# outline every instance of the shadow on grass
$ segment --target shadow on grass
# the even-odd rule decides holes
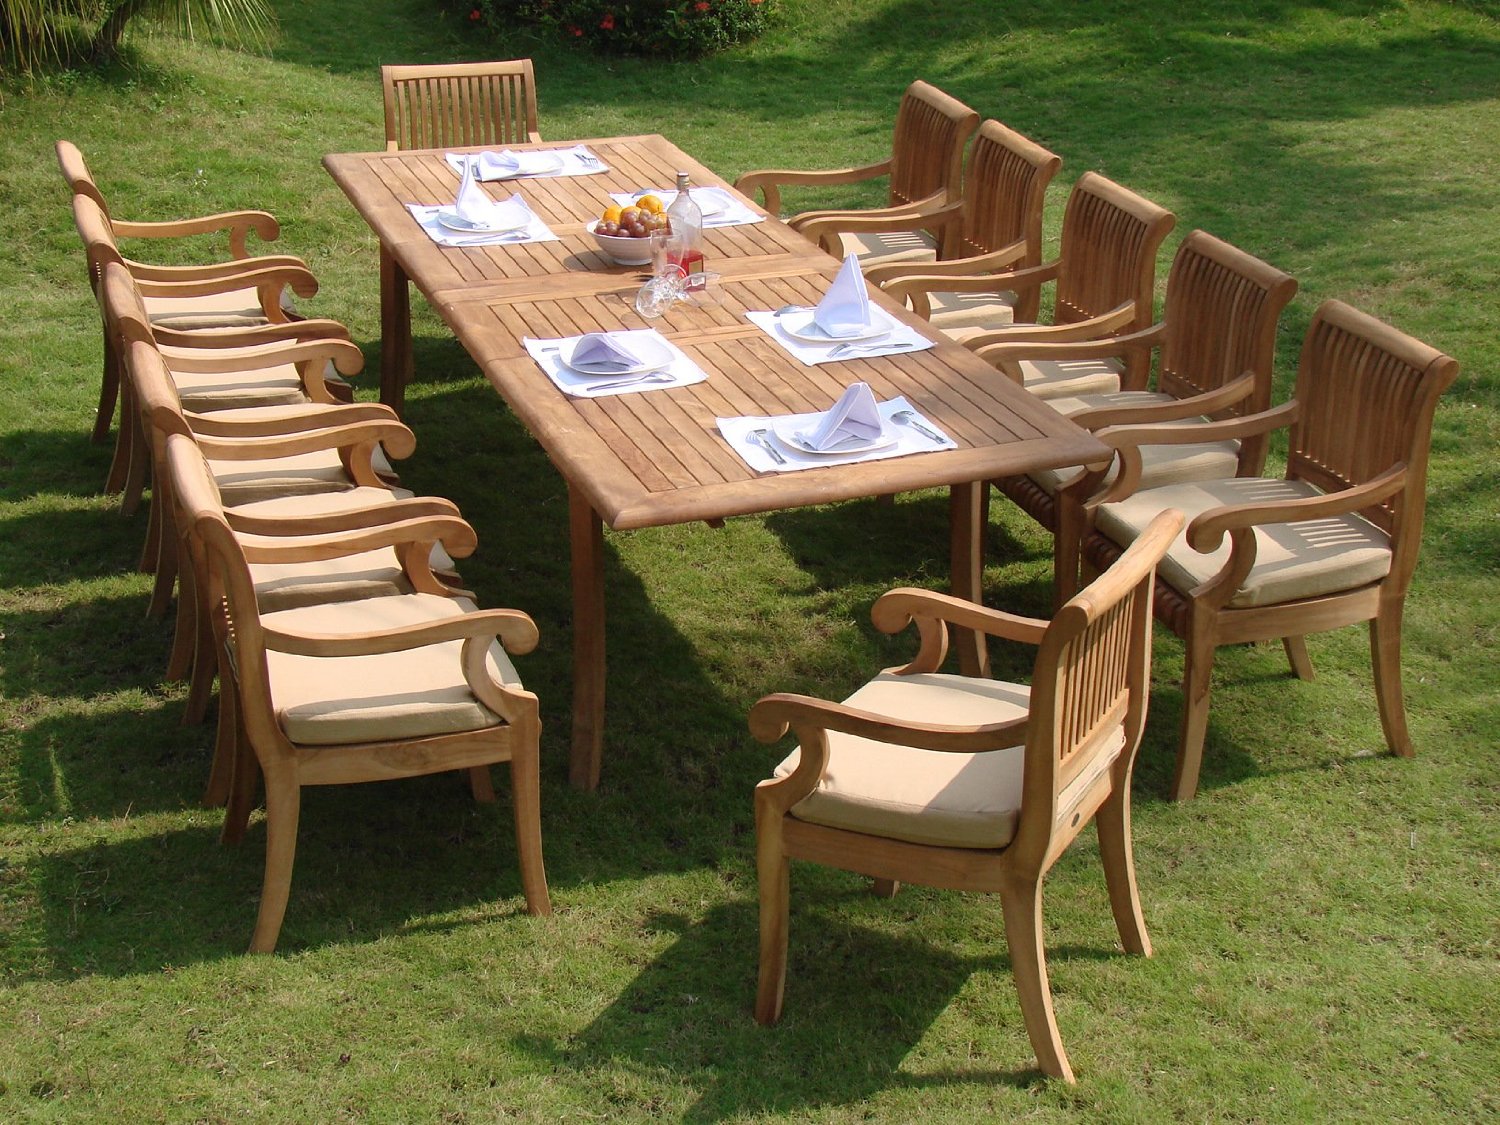
[[[995,954],[976,958],[959,957],[923,937],[910,890],[892,904],[871,902],[862,890],[847,891],[852,876],[798,865],[795,870],[785,1014],[778,1026],[763,1029],[752,1020],[757,954],[757,909],[753,902],[732,902],[714,907],[698,920],[659,914],[646,927],[678,934],[589,1026],[562,1043],[536,1039],[529,1046],[552,1065],[577,1071],[633,1075],[639,1086],[620,1089],[618,1113],[639,1112],[660,1089],[689,1088],[698,1098],[681,1119],[706,1123],[769,1113],[795,1113],[855,1103],[889,1087],[924,1087],[971,1082],[1027,1087],[1045,1081],[1035,1066],[1017,1002],[1007,1003],[1015,1019],[1005,1030],[1017,1070],[978,1066],[971,1070],[912,1073],[911,1053],[976,972],[993,978],[993,988],[1014,994],[997,898],[993,902]],[[844,917],[890,910],[912,917],[910,932],[895,937]],[[1048,951],[1052,961],[1124,957],[1118,950],[1060,946]]]

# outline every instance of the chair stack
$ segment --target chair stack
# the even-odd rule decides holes
[[[416,439],[387,406],[355,403],[345,377],[359,372],[364,358],[337,322],[300,319],[286,309],[284,289],[311,296],[317,287],[305,265],[292,258],[235,258],[201,267],[156,267],[123,257],[116,237],[231,229],[235,251],[243,251],[245,229],[275,236],[275,222],[261,212],[236,212],[233,223],[124,224],[112,219],[74,146],[58,144],[103,326],[105,373],[95,430],[107,429],[118,398],[121,431],[108,486],[123,493],[122,507],[133,512],[149,488],[150,514],[141,565],[157,575],[150,610],[164,614],[177,590],[177,625],[167,673],[190,680],[186,719],[203,719],[216,675],[220,686],[219,725],[205,803],[226,805],[225,842],[241,840],[263,781],[267,813],[267,860],[251,951],[274,950],[288,902],[302,786],[388,779],[452,770],[463,771],[477,800],[494,800],[488,765],[509,762],[519,867],[528,912],[551,913],[541,848],[538,708],[511,661],[537,644],[536,626],[519,610],[480,610],[463,586],[454,561],[473,552],[478,539],[451,502],[402,490],[391,461],[411,455]]]

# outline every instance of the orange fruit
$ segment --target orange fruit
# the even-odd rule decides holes
[[[622,208],[616,204],[608,207],[602,212],[601,221],[619,223],[622,212]]]
[[[652,214],[661,214],[665,209],[662,200],[654,194],[645,194],[635,201],[635,206]]]

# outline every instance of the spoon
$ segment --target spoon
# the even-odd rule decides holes
[[[936,442],[946,444],[946,439],[940,434],[917,420],[914,411],[903,409],[895,412],[891,415],[892,420],[900,424],[908,426],[932,440]]]
[[[814,307],[800,304],[787,304],[776,310],[773,314],[775,318],[789,313],[803,311],[809,311]]]

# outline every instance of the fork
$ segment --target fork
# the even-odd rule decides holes
[[[749,431],[747,436],[749,441],[761,448],[770,455],[775,463],[783,466],[788,464],[787,460],[768,439],[769,431],[766,427]]]
[[[622,388],[645,383],[669,382],[675,378],[674,374],[668,370],[656,370],[618,379],[613,379],[603,382],[587,384],[580,389],[585,391],[594,392]]]
[[[917,345],[909,341],[884,342],[865,344],[845,344],[832,348],[828,354],[828,358],[838,358],[864,352],[890,352],[912,348]]]
[[[603,167],[603,163],[601,159],[588,152],[576,148],[573,153],[580,163],[587,167]]]

